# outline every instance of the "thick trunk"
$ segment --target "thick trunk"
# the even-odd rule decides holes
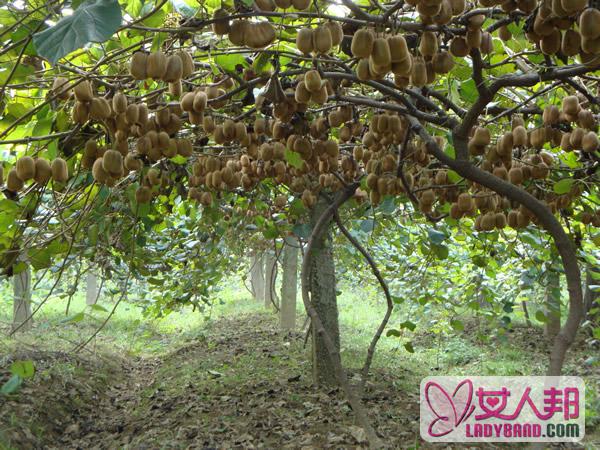
[[[31,271],[29,265],[27,268],[21,272],[13,276],[14,301],[13,306],[13,330],[18,329],[21,331],[27,331],[31,329],[33,324],[33,319],[31,318]]]
[[[327,224],[327,228],[321,239],[315,240],[313,247],[313,255],[310,268],[309,283],[312,303],[323,324],[324,328],[332,340],[338,355],[340,348],[340,334],[339,330],[335,272],[331,238],[331,221]],[[313,380],[316,384],[333,385],[337,384],[334,364],[325,344],[323,335],[312,329],[312,354]],[[325,199],[320,199],[311,212],[311,223],[313,228],[327,206]]]
[[[586,313],[586,319],[595,324],[600,322],[600,312],[596,311],[592,313],[592,309],[600,308],[600,292],[593,291],[591,287],[593,285],[600,285],[600,281],[595,281],[593,277],[593,272],[598,272],[599,269],[592,267],[588,267],[586,271],[586,276],[584,292],[584,305]]]
[[[91,270],[87,271],[86,284],[86,305],[92,305],[96,304],[99,296],[99,292],[98,288],[97,277],[95,273]]]
[[[264,267],[264,262],[263,255],[258,253],[252,256],[251,263],[251,269],[250,273],[251,281],[251,285],[255,301],[263,302],[265,297],[264,284],[265,286]]]
[[[264,289],[264,304],[266,309],[274,308],[276,298],[274,289],[275,273],[277,261],[275,257],[272,252],[267,252],[265,256],[265,266]]]
[[[294,240],[291,244],[284,247],[283,254],[283,270],[281,292],[280,325],[283,330],[295,330],[296,314],[297,280],[298,276],[298,250],[297,241]]]
[[[545,336],[550,339],[554,339],[560,331],[561,323],[561,309],[560,286],[560,274],[555,270],[550,269],[547,273],[546,302],[546,315],[547,319],[544,331]]]

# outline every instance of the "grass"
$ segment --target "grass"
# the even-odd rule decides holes
[[[223,323],[232,318],[273,322],[273,312],[265,310],[263,305],[252,300],[244,287],[232,282],[223,286],[212,307],[202,312],[193,312],[188,308],[159,319],[144,318],[142,310],[133,304],[122,303],[106,326],[82,353],[83,358],[114,355],[123,360],[134,358],[154,358],[160,366],[152,382],[142,393],[141,403],[134,413],[143,418],[152,404],[156,391],[171,397],[182,397],[187,389],[194,389],[200,398],[227,396],[233,386],[244,386],[250,381],[261,380],[274,384],[296,374],[309,374],[308,354],[301,346],[302,335],[290,354],[286,352],[276,331],[251,337],[254,343],[258,339],[260,349],[248,348],[240,352],[230,345],[231,336],[223,333]],[[547,361],[547,345],[541,337],[541,330],[515,325],[513,332],[499,337],[474,318],[464,318],[465,331],[447,334],[432,332],[422,321],[414,332],[405,331],[401,337],[383,336],[379,343],[373,365],[374,372],[389,374],[399,392],[416,392],[422,377],[433,375],[543,375]],[[0,354],[9,355],[25,349],[68,351],[91,335],[106,317],[113,304],[103,297],[99,302],[107,311],[95,310],[85,305],[84,293],[80,292],[73,297],[69,316],[65,316],[65,301],[52,297],[35,318],[35,329],[14,338],[0,337]],[[338,300],[342,333],[342,355],[345,365],[351,369],[358,369],[362,366],[368,345],[384,311],[384,301],[375,289],[344,289]],[[582,362],[595,351],[579,343],[567,363],[566,373],[583,374],[587,384],[587,405],[588,439],[600,440],[600,401],[598,397],[600,378],[597,367],[582,368]],[[41,368],[36,377],[42,380],[58,376],[76,382],[86,376],[89,366],[77,365],[67,359]],[[396,329],[413,314],[409,307],[401,305],[392,316],[390,326]],[[11,301],[5,301],[0,304],[0,323],[9,324],[12,312]],[[99,371],[95,375],[95,383],[109,384],[114,373]],[[298,301],[298,327],[304,322],[303,307]],[[301,393],[292,393],[293,399],[301,408],[303,400]],[[0,292],[2,298],[10,300],[10,293],[6,286]],[[414,353],[409,353],[403,345],[409,340],[413,343]],[[83,320],[75,322],[69,319],[84,311]],[[234,338],[243,341],[251,338],[243,334]],[[190,347],[195,354],[185,355]],[[202,390],[209,385],[214,386],[208,391]]]

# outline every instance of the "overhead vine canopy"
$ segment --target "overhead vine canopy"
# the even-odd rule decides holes
[[[501,236],[535,226],[553,237],[566,271],[570,297],[570,316],[558,341],[550,371],[557,374],[581,317],[581,285],[576,252],[583,242],[598,242],[600,203],[598,196],[598,68],[600,64],[600,11],[588,0],[491,0],[357,1],[261,0],[223,1],[54,1],[46,2],[11,2],[0,8],[1,155],[0,180],[5,198],[0,201],[0,255],[4,273],[20,271],[17,256],[25,247],[35,268],[48,268],[51,260],[75,251],[132,253],[146,244],[144,233],[175,209],[193,212],[196,223],[235,223],[257,225],[268,239],[303,230],[304,215],[324,193],[335,208],[352,197],[352,204],[414,209],[414,218]],[[144,274],[143,262],[132,260],[132,267]],[[225,227],[217,225],[208,233],[222,233]],[[99,233],[105,245],[95,248]]]

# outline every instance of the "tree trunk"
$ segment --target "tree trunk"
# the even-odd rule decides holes
[[[600,281],[595,281],[593,277],[593,272],[598,272],[598,269],[594,267],[588,266],[586,270],[586,277],[584,291],[584,305],[586,313],[586,319],[595,324],[600,322],[600,312],[591,312],[592,308],[600,308],[600,292],[594,292],[591,287],[593,285],[600,285]]]
[[[310,268],[309,283],[312,303],[322,322],[325,329],[332,340],[338,355],[340,348],[340,336],[338,320],[338,313],[336,291],[335,266],[333,256],[331,237],[331,221],[327,225],[327,229],[321,239],[315,240],[313,247],[313,255]],[[323,336],[312,329],[312,357],[313,379],[315,384],[333,385],[337,384],[334,364],[325,344]],[[319,218],[327,207],[327,202],[321,197],[311,212],[311,226],[315,226]]]
[[[295,330],[296,314],[297,281],[298,275],[298,245],[297,240],[293,240],[290,245],[285,245],[283,252],[283,270],[281,292],[280,322],[281,330]]]
[[[99,292],[98,288],[97,277],[95,273],[91,269],[87,271],[86,283],[86,305],[92,305],[96,304],[99,297]]]
[[[546,289],[546,315],[547,319],[544,331],[545,336],[550,339],[554,339],[560,331],[561,325],[561,309],[560,286],[560,273],[552,268],[547,271],[547,277],[548,283]]]
[[[251,259],[251,269],[250,273],[251,281],[251,285],[255,301],[263,302],[265,297],[265,290],[264,263],[263,254],[258,254],[253,255]]]
[[[274,280],[275,273],[277,261],[273,253],[268,251],[265,256],[265,265],[264,288],[264,304],[266,309],[274,308],[275,303]]]
[[[27,331],[31,329],[33,324],[33,320],[31,317],[31,271],[29,265],[27,268],[21,272],[13,276],[14,301],[13,306],[13,330],[19,328],[19,331]]]

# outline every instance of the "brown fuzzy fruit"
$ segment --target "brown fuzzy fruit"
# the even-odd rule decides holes
[[[182,110],[187,112],[192,111],[193,111],[193,106],[196,95],[196,93],[192,92],[188,92],[181,97],[180,102],[180,106]]]
[[[6,187],[9,191],[14,192],[21,190],[24,186],[24,182],[18,177],[15,167],[8,172],[6,183]]]
[[[425,62],[422,57],[415,57],[413,60],[412,70],[410,76],[410,82],[413,86],[421,88],[427,84],[427,67]]]
[[[324,26],[329,30],[332,38],[332,46],[335,47],[341,44],[343,40],[344,34],[342,27],[339,23],[334,21],[331,21],[324,24]]]
[[[152,197],[152,193],[151,189],[147,186],[139,186],[136,190],[135,194],[136,202],[144,204],[144,203],[148,203],[151,201]]]
[[[81,102],[90,102],[93,98],[93,93],[91,83],[87,80],[83,80],[83,81],[75,85],[73,89],[76,99]]]
[[[454,61],[451,54],[446,51],[442,51],[435,54],[432,60],[433,69],[436,73],[443,74],[450,72],[454,66]]]
[[[457,36],[452,39],[450,43],[450,47],[449,49],[452,54],[457,57],[465,57],[469,54],[470,50],[470,46],[467,42],[465,38],[461,36]]]
[[[182,78],[186,78],[190,76],[195,70],[194,61],[192,55],[186,51],[182,50],[178,52],[178,54],[182,61]]]
[[[331,33],[327,27],[323,26],[319,26],[314,30],[313,37],[313,44],[314,48],[317,53],[325,54],[329,52],[333,45],[333,41]]]
[[[304,84],[307,90],[312,93],[317,92],[321,89],[322,85],[322,80],[318,71],[316,70],[310,70],[305,73],[304,79]]]
[[[147,63],[146,67],[147,73],[147,77],[156,80],[162,79],[166,72],[167,66],[167,57],[162,51],[158,50],[158,51],[150,53],[147,58]]]
[[[294,8],[301,11],[309,8],[311,1],[312,0],[292,0],[292,4]]]
[[[50,164],[46,159],[40,158],[35,159],[35,175],[34,180],[37,184],[42,185],[46,184],[50,179],[52,175],[52,172]]]
[[[168,57],[166,61],[166,69],[165,73],[162,78],[165,82],[173,83],[180,80],[183,74],[183,64],[180,56],[175,54]]]
[[[99,121],[109,118],[111,114],[111,107],[109,103],[105,98],[101,97],[96,97],[91,100],[90,106],[89,115],[91,119]]]
[[[568,96],[563,98],[562,103],[562,111],[566,114],[574,116],[578,114],[580,110],[579,100],[577,96],[573,95],[574,96]]]
[[[258,23],[252,23],[246,33],[246,45],[251,48],[257,49],[266,47],[274,41],[276,36],[275,30],[271,23],[267,21],[263,21]]]
[[[23,156],[17,160],[15,168],[16,168],[17,176],[23,181],[27,181],[35,177],[35,162],[32,157],[28,156]]]
[[[600,22],[600,10],[593,8],[589,8],[581,13],[579,20],[579,30],[583,38],[588,39],[595,39],[600,37],[600,28],[598,25]],[[587,4],[587,1],[584,2]]]
[[[147,77],[147,60],[148,56],[146,53],[139,51],[133,53],[131,58],[129,70],[131,75],[137,80],[145,80]]]
[[[520,126],[515,127],[512,132],[513,134],[513,145],[516,147],[523,147],[527,146],[528,142],[528,138],[527,131],[522,125],[518,125]]]
[[[585,152],[593,152],[597,151],[600,146],[600,142],[596,133],[592,131],[588,131],[583,138],[581,144],[582,150]]]
[[[104,171],[111,175],[117,175],[121,173],[123,166],[123,158],[120,152],[113,150],[107,150],[103,156],[103,160],[102,167]]]
[[[373,45],[375,40],[375,36],[373,32],[369,29],[362,28],[356,31],[353,37],[351,45],[351,52],[353,56],[360,58],[368,58],[371,54],[373,49]]]
[[[127,108],[128,103],[127,98],[123,93],[120,92],[115,94],[112,100],[112,107],[114,112],[118,114],[125,113]]]
[[[56,77],[53,82],[52,89],[52,94],[56,96],[60,100],[68,100],[70,97],[72,91],[69,84],[68,80],[64,77]]]
[[[260,11],[270,11],[270,12],[274,11],[276,7],[274,2],[272,1],[274,0],[255,0],[255,3],[257,7]]]
[[[299,51],[305,54],[309,54],[314,51],[313,42],[313,30],[310,28],[303,28],[298,31],[296,39],[296,45]]]
[[[374,40],[371,56],[373,63],[378,66],[387,66],[391,64],[391,53],[389,45],[387,39],[382,38],[378,38]]]
[[[57,158],[52,161],[51,167],[52,173],[52,179],[56,182],[63,183],[67,182],[69,177],[67,164],[65,160],[61,158]]]
[[[213,16],[213,20],[215,20],[212,25],[212,29],[215,34],[221,36],[229,33],[230,25],[228,19],[229,13],[224,8],[220,8],[215,10]]]
[[[236,46],[241,46],[245,45],[246,36],[246,30],[249,29],[248,25],[248,21],[244,20],[236,19],[231,23],[231,27],[228,36],[229,40]]]
[[[193,106],[193,111],[197,113],[202,113],[206,109],[208,98],[205,92],[200,91],[196,93],[193,99],[192,108]]]
[[[570,29],[565,31],[562,37],[561,46],[561,51],[565,56],[572,57],[578,54],[581,50],[581,35],[575,30]]]
[[[426,31],[422,34],[419,46],[419,51],[421,55],[427,58],[433,57],[438,50],[438,39],[436,33],[430,31]]]

